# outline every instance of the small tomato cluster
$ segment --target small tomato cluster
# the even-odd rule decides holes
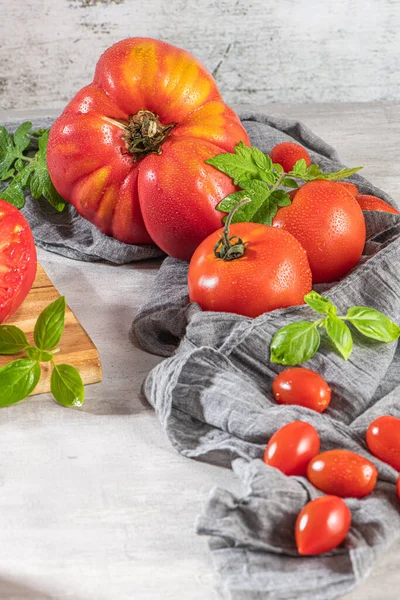
[[[354,452],[343,449],[337,449],[320,452],[320,438],[316,429],[309,423],[299,420],[287,424],[275,432],[270,439],[264,452],[264,462],[289,476],[305,476],[318,489],[327,495],[318,498],[306,504],[299,514],[295,526],[295,536],[298,552],[303,555],[314,555],[331,551],[343,542],[350,528],[352,514],[342,498],[363,498],[374,490],[378,475],[376,467],[366,458]],[[275,400],[280,404],[299,405],[322,413],[330,403],[331,391],[328,384],[319,374],[305,368],[296,368],[284,371],[275,378],[272,389]],[[366,443],[369,450],[374,456],[400,471],[400,419],[393,416],[382,416],[371,422],[366,434]],[[397,483],[397,494],[400,500],[400,476]]]

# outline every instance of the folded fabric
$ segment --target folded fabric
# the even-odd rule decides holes
[[[323,415],[301,407],[276,405],[271,394],[271,381],[283,368],[268,362],[270,339],[280,327],[296,320],[314,318],[307,305],[278,310],[255,319],[224,313],[207,313],[187,301],[187,263],[167,258],[159,271],[154,287],[135,318],[133,329],[140,343],[149,351],[169,358],[158,365],[145,380],[144,389],[174,447],[186,456],[233,468],[244,484],[244,495],[238,498],[226,490],[214,489],[198,522],[198,533],[209,536],[213,559],[228,592],[234,600],[297,599],[326,600],[347,592],[368,574],[375,560],[400,534],[400,513],[395,491],[397,474],[392,468],[368,455],[365,443],[365,432],[370,422],[379,415],[390,414],[400,417],[400,353],[396,343],[382,344],[368,340],[354,333],[356,342],[350,359],[344,362],[326,341],[306,366],[318,371],[329,383],[333,391],[332,403]],[[314,425],[320,434],[323,450],[339,447],[359,452],[374,462],[380,472],[376,491],[362,500],[345,500],[352,512],[352,527],[343,546],[324,556],[304,558],[297,555],[293,533],[296,516],[306,502],[321,494],[305,478],[287,477],[261,461],[267,440],[280,426],[299,418]],[[367,305],[382,311],[398,322],[400,317],[400,217],[392,214],[366,212],[368,239],[361,263],[341,282],[319,288],[343,311],[353,305]],[[78,215],[71,206],[60,215],[44,202],[28,199],[24,212],[32,227],[37,245],[69,257],[88,261],[105,260],[119,264],[163,255],[155,246],[129,246],[107,237]],[[274,118],[248,110],[239,114],[253,144],[266,153],[280,141],[295,140],[309,149],[312,160],[326,170],[335,170],[342,166],[335,150],[301,124],[287,119]],[[363,193],[374,194],[393,204],[389,196],[358,175],[350,177]],[[35,127],[51,125],[49,119],[34,122]]]

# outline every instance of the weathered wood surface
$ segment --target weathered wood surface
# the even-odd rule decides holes
[[[277,2],[261,0],[168,0],[46,0],[0,0],[0,17],[2,28],[0,47],[0,108],[37,107],[62,107],[76,91],[91,80],[95,64],[102,51],[120,39],[133,36],[147,36],[168,41],[193,53],[213,72],[227,102],[306,102],[400,100],[400,71],[398,67],[400,14],[400,2],[393,0],[374,2],[340,0],[318,3],[307,0],[281,0]]]
[[[65,326],[59,346],[60,351],[54,355],[55,364],[68,364],[74,366],[79,372],[85,385],[100,382],[102,378],[101,364],[99,354],[91,339],[69,307],[67,305],[65,313]],[[26,333],[29,343],[34,344],[33,331],[38,315],[52,302],[57,299],[60,295],[39,263],[34,284],[27,297],[19,308],[5,324],[17,326]],[[41,363],[41,379],[31,395],[49,392],[52,368],[50,363]],[[21,353],[13,357],[7,356],[0,356],[0,367],[4,366],[13,358],[23,358],[25,354]]]
[[[141,380],[160,359],[135,347],[128,334],[132,319],[154,279],[158,265],[157,261],[119,267],[78,262],[40,251],[40,262],[98,347],[103,362],[103,383],[88,386],[84,409],[64,409],[52,401],[49,394],[36,396],[0,412],[0,529],[1,562],[0,573],[0,599],[8,600],[219,600],[226,598],[213,571],[206,539],[196,536],[194,523],[212,486],[235,490],[240,488],[231,471],[183,458],[174,451],[165,437],[154,413],[140,395]],[[399,199],[400,183],[397,161],[400,144],[400,105],[359,105],[266,106],[268,112],[300,119],[337,148],[344,161],[350,165],[366,164],[365,172],[371,181]],[[399,543],[384,555],[368,580],[347,596],[345,600],[398,600],[400,584],[400,547]],[[23,118],[34,116],[31,111],[18,114]],[[0,112],[0,123],[5,121],[5,114]]]

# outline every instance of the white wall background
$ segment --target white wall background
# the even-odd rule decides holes
[[[81,0],[0,0],[0,109],[63,107],[78,89],[90,81],[97,58],[111,44],[125,37],[146,36],[163,39],[191,51],[213,71],[225,99],[229,103],[388,101],[400,100],[400,0]]]

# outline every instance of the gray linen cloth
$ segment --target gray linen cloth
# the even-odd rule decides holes
[[[135,318],[133,329],[140,343],[149,351],[168,357],[149,374],[144,385],[145,395],[154,408],[173,446],[183,455],[233,468],[243,482],[245,492],[240,498],[223,489],[214,489],[198,522],[198,533],[209,536],[213,560],[221,576],[226,594],[234,600],[288,599],[327,600],[347,592],[369,573],[375,561],[400,534],[400,505],[395,492],[397,474],[394,469],[370,456],[365,445],[365,432],[370,422],[381,414],[400,416],[400,354],[396,343],[382,344],[364,339],[354,331],[355,346],[350,359],[345,363],[325,339],[320,351],[305,365],[320,373],[332,385],[333,400],[325,413],[319,414],[302,407],[276,405],[271,394],[271,381],[283,368],[268,363],[268,349],[272,336],[280,327],[295,320],[315,318],[307,306],[277,310],[254,319],[231,314],[203,312],[187,298],[187,263],[167,258],[160,269],[153,289]],[[261,460],[267,441],[278,428],[296,419],[302,419],[314,425],[320,434],[323,449],[346,448],[367,456],[378,467],[379,479],[375,492],[362,500],[346,499],[352,511],[352,527],[343,546],[326,555],[304,559],[297,554],[293,534],[297,515],[305,503],[321,494],[305,478],[285,476],[277,470],[267,466]],[[400,322],[400,217],[389,213],[364,213],[367,222],[368,240],[361,263],[343,280],[333,285],[319,287],[343,312],[351,305],[367,305],[382,311],[396,321]],[[44,204],[28,200],[24,212],[31,224],[38,245],[73,258],[121,263],[161,255],[155,247],[127,246],[105,236],[79,217],[71,207],[59,216]],[[342,167],[336,151],[299,123],[247,111],[240,115],[254,145],[268,153],[277,142],[294,139],[309,149],[312,160],[328,171]],[[374,194],[394,204],[390,198],[359,175],[350,178],[363,193]]]

